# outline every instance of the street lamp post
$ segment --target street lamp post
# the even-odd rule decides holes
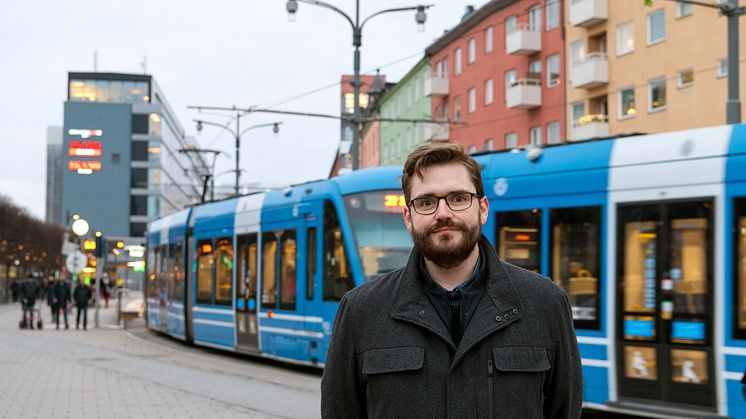
[[[354,93],[354,107],[352,121],[354,126],[352,148],[352,169],[356,171],[359,167],[359,144],[361,137],[361,127],[362,117],[360,109],[359,97],[361,88],[360,75],[360,48],[362,44],[362,30],[366,22],[376,16],[387,13],[416,10],[415,18],[419,31],[423,31],[426,18],[426,14],[425,10],[433,6],[431,5],[421,5],[409,7],[394,8],[382,10],[372,14],[360,22],[360,10],[359,6],[360,0],[356,0],[355,20],[336,7],[323,1],[315,0],[288,0],[286,7],[288,14],[288,20],[294,22],[298,8],[298,3],[304,3],[322,7],[332,10],[343,16],[351,25],[353,33],[354,59],[353,85]]]
[[[274,122],[254,125],[247,128],[242,131],[240,129],[240,119],[244,114],[236,114],[236,127],[235,131],[225,125],[202,120],[194,120],[197,124],[197,130],[201,132],[203,125],[208,125],[222,128],[230,132],[234,136],[236,152],[235,159],[235,170],[236,174],[235,181],[235,194],[239,195],[240,167],[239,163],[240,161],[240,138],[248,131],[258,128],[272,126],[275,134],[279,132],[279,126],[283,122]]]

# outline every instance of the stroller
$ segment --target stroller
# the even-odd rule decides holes
[[[33,323],[35,319],[36,323],[37,330],[43,330],[43,322],[41,312],[35,305],[31,307],[31,312],[32,314],[31,319],[32,323],[31,325],[27,324],[26,314],[23,305],[26,303],[22,303],[22,318],[19,323],[19,329],[28,329],[33,328]]]

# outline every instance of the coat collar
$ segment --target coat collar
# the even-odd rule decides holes
[[[511,279],[505,270],[494,249],[487,239],[482,235],[479,242],[480,250],[485,260],[485,273],[486,279],[485,292],[479,302],[476,312],[467,327],[458,348],[455,347],[445,326],[424,294],[417,275],[422,254],[416,247],[411,253],[408,261],[399,278],[396,292],[390,314],[392,318],[411,322],[432,332],[445,341],[455,352],[452,367],[456,365],[466,352],[472,347],[492,333],[521,318],[522,308],[518,296]]]

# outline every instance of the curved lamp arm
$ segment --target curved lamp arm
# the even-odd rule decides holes
[[[318,6],[326,8],[334,11],[343,16],[350,24],[354,32],[355,30],[355,24],[351,18],[346,13],[334,6],[328,3],[322,1],[316,0],[295,0],[299,3],[304,3]]]
[[[434,5],[430,4],[431,5],[417,6],[387,9],[376,12],[364,19],[360,26],[360,32],[366,23],[371,19],[377,16],[384,14],[393,12],[408,11],[413,10],[415,11],[426,10]],[[301,1],[303,0],[298,0]]]
[[[224,125],[207,121],[195,119],[193,121],[199,124],[206,125],[214,126],[217,127],[222,128],[228,131],[235,136],[237,135],[235,131]]]
[[[258,128],[272,126],[278,126],[282,124],[282,122],[274,122],[272,123],[267,123],[255,125],[249,127],[245,129],[240,132],[239,137],[243,136],[244,133],[253,129]]]

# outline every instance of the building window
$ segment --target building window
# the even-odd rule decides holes
[[[141,237],[145,235],[146,227],[147,227],[146,223],[130,223],[130,237]]]
[[[585,40],[578,40],[570,44],[570,58],[571,66],[574,66],[578,64],[584,59],[585,55]]]
[[[442,61],[443,63],[443,76],[444,78],[448,78],[449,74],[449,59],[447,55],[446,57],[444,57]]]
[[[633,117],[636,113],[635,94],[634,87],[628,87],[620,90],[619,95],[619,110],[618,119],[625,119]]]
[[[149,115],[133,114],[131,120],[131,134],[149,134]]]
[[[553,87],[559,85],[560,79],[560,69],[559,54],[555,54],[547,57],[547,81],[548,87]]]
[[[560,0],[549,0],[546,4],[546,11],[547,15],[546,30],[548,31],[553,29],[559,26],[559,4]]]
[[[485,34],[485,53],[488,53],[492,51],[493,47],[493,27],[491,26],[486,29]]]
[[[461,74],[462,69],[461,48],[457,48],[454,52],[455,58],[455,67],[454,71],[455,75],[457,75]]]
[[[547,125],[547,132],[548,136],[547,138],[548,144],[556,144],[561,142],[560,134],[560,122],[552,122]]]
[[[148,148],[149,144],[145,141],[131,141],[131,161],[148,161]]]
[[[686,17],[691,15],[693,11],[693,5],[689,3],[685,3],[677,2],[676,5],[676,16],[677,18],[681,18]]]
[[[530,143],[535,146],[539,146],[542,145],[542,128],[538,126],[536,127],[532,127],[530,130]]]
[[[511,69],[505,73],[505,99],[507,102],[507,92],[509,88],[516,84],[517,80],[517,73],[515,69]]]
[[[530,9],[529,16],[529,27],[531,31],[537,32],[541,32],[542,22],[542,8],[539,4]]]
[[[476,40],[473,38],[469,40],[468,45],[468,63],[474,63],[476,58]]]
[[[513,15],[512,16],[508,16],[505,21],[505,30],[506,36],[511,33],[512,33],[516,30],[517,26],[517,16]]]
[[[720,78],[728,76],[728,62],[726,58],[722,58],[724,59],[719,59],[717,63],[717,77]]]
[[[692,68],[689,68],[682,70],[677,73],[677,84],[679,88],[684,88],[692,86],[694,82],[694,74]]]
[[[485,101],[485,105],[490,105],[493,101],[493,81],[492,79],[488,79],[485,83],[484,93]]]
[[[631,53],[634,51],[634,42],[633,23],[634,22],[631,21],[618,25],[616,29],[616,45],[617,55],[619,56]]]
[[[130,174],[131,172],[131,188],[148,188],[148,168],[132,168]]]
[[[443,63],[444,62],[440,61],[436,64],[436,72],[437,78],[443,78]]]
[[[484,149],[488,151],[494,150],[493,138],[490,138],[485,141]]]
[[[454,120],[457,122],[461,120],[461,111],[460,100],[460,96],[456,96],[454,99]]]
[[[472,113],[476,111],[476,89],[471,87],[468,91],[468,113]]]
[[[509,149],[516,148],[518,143],[517,138],[517,133],[513,132],[512,132],[505,134],[505,145],[506,149]]]
[[[578,125],[580,120],[585,116],[585,104],[582,100],[581,102],[577,102],[572,104],[572,120],[573,126]]]
[[[148,200],[146,195],[132,195],[131,200],[130,215],[143,216],[148,216]]]
[[[647,15],[647,44],[652,45],[664,41],[666,37],[665,20],[665,9],[661,9]]]
[[[650,80],[648,88],[648,98],[649,96],[648,110],[651,112],[657,111],[665,109],[667,103],[666,100],[666,87],[665,83],[666,81],[664,77],[652,80]]]
[[[541,60],[535,60],[530,62],[529,67],[529,73],[526,77],[530,79],[535,79],[539,81],[540,83],[541,79],[542,68],[542,64]]]

